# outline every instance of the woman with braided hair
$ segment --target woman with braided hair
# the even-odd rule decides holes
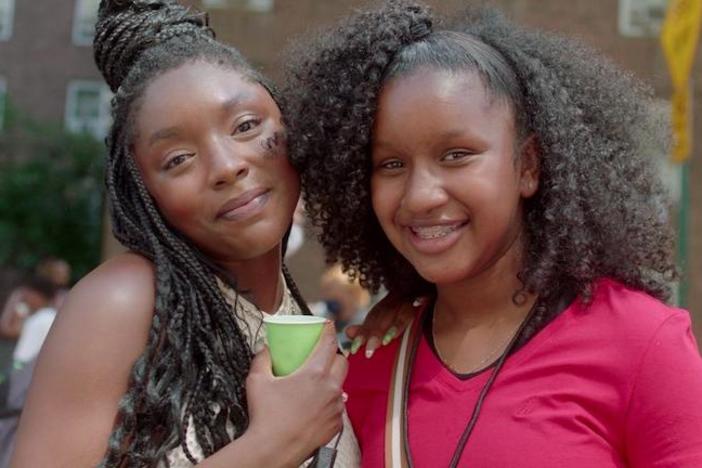
[[[702,361],[691,333],[688,312],[665,305],[675,270],[672,251],[673,237],[662,213],[666,199],[649,155],[665,150],[646,88],[592,51],[569,40],[514,25],[492,10],[475,10],[442,29],[426,7],[412,1],[393,0],[376,10],[361,11],[331,30],[299,45],[297,57],[291,55],[284,106],[289,133],[289,155],[301,174],[306,206],[321,232],[329,261],[340,261],[367,286],[408,294],[427,293],[431,299],[399,341],[378,350],[372,360],[353,355],[345,387],[349,396],[348,411],[361,447],[363,467],[702,467]]]
[[[317,448],[330,442],[338,445],[337,466],[357,466],[357,446],[350,427],[342,432],[344,404],[341,386],[346,373],[346,361],[338,353],[333,325],[328,323],[313,354],[298,371],[285,378],[273,378],[267,350],[262,349],[261,323],[264,313],[297,314],[309,312],[282,263],[284,240],[299,196],[299,178],[287,160],[281,116],[272,88],[235,50],[215,41],[205,17],[169,0],[101,1],[94,45],[96,63],[114,93],[106,179],[115,237],[131,251],[99,266],[72,290],[42,352],[21,422],[13,467],[139,467],[143,466],[268,467],[301,465]]]

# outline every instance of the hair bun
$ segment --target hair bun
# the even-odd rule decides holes
[[[390,28],[395,29],[395,33],[403,44],[419,41],[431,34],[433,25],[432,14],[428,6],[414,0],[390,0],[375,13],[380,15],[381,23],[377,25],[382,29]]]
[[[207,15],[196,12],[172,0],[101,0],[99,8],[94,41],[94,57],[96,64],[113,92],[117,90],[133,65],[144,51],[153,46],[181,36],[202,36],[213,37],[214,33],[208,26]]]
[[[431,18],[425,17],[421,17],[418,22],[410,26],[410,34],[413,41],[419,41],[423,39],[427,36],[431,34],[432,30],[433,23]]]

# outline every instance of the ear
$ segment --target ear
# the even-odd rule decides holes
[[[540,168],[540,149],[536,135],[532,133],[523,141],[520,151],[520,190],[522,198],[530,198],[537,192],[539,184]]]

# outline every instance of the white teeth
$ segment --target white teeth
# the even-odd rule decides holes
[[[459,228],[460,224],[456,224],[452,225],[442,225],[422,227],[411,227],[412,232],[420,238],[423,239],[433,239],[443,237],[453,232]]]

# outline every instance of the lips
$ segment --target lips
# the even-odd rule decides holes
[[[223,218],[232,220],[240,218],[250,214],[265,203],[269,190],[265,188],[255,188],[244,192],[238,196],[226,202],[215,215],[217,219]]]

